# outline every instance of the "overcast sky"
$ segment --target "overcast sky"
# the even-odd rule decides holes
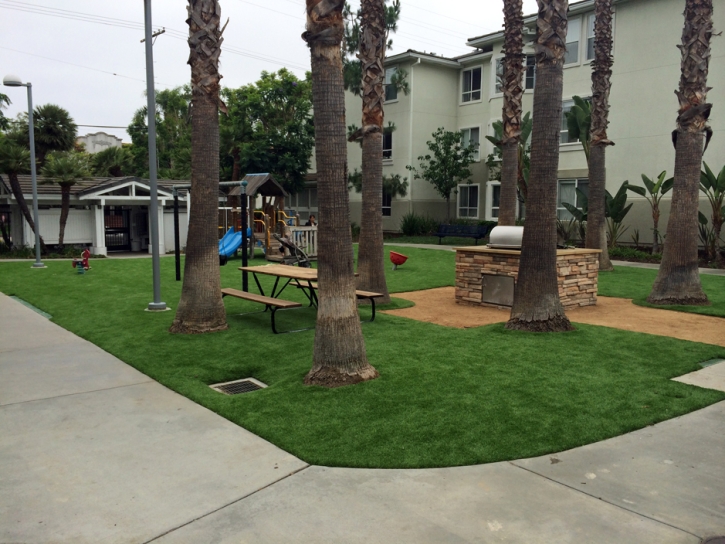
[[[98,128],[82,125],[127,126],[134,112],[145,104],[145,61],[143,39],[143,2],[124,0],[111,1],[87,0],[0,0],[0,77],[11,73],[33,83],[34,106],[52,102],[66,108],[79,126],[79,135],[100,131],[114,134],[130,142],[124,128]],[[285,66],[301,78],[309,67],[309,51],[300,36],[304,29],[304,2],[295,0],[221,0],[223,20],[229,19],[221,54],[222,85],[236,87],[256,81],[261,71],[275,71]],[[401,0],[401,18],[391,54],[413,49],[453,56],[470,51],[465,39],[502,29],[502,0],[460,0],[442,3],[431,0]],[[168,32],[157,38],[154,47],[156,89],[180,86],[189,81],[186,11],[187,2],[180,0],[153,0],[153,30],[165,27]],[[25,89],[2,87],[13,103],[4,113],[10,118],[27,109]],[[524,0],[525,15],[536,10],[536,0]],[[356,9],[360,0],[352,0]]]

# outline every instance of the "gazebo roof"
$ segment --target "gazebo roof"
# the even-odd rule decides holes
[[[288,194],[279,183],[275,180],[271,174],[267,173],[247,174],[242,181],[248,181],[246,192],[248,195],[277,196],[287,197]],[[241,196],[241,187],[237,186],[232,188],[229,193],[229,196]]]

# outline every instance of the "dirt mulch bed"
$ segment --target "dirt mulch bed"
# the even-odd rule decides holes
[[[648,308],[635,305],[628,299],[608,297],[598,297],[597,305],[568,310],[567,315],[572,322],[598,325],[638,332],[718,345],[725,346],[725,337],[722,333],[725,328],[725,320],[720,318],[667,310]],[[468,306],[455,303],[454,287],[444,287],[435,289],[402,293],[396,293],[395,297],[409,300],[415,303],[414,307],[396,310],[386,310],[384,313],[455,328],[468,328],[508,321],[511,310],[479,306]]]

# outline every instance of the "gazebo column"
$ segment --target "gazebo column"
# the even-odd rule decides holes
[[[99,204],[93,205],[93,241],[91,249],[91,253],[95,255],[107,255],[107,249],[105,239],[105,226],[104,203],[102,200]]]

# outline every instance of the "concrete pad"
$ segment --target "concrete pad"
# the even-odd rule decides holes
[[[721,402],[702,410],[621,436],[561,453],[532,459],[515,461],[514,464],[603,500],[701,536],[717,535],[725,533],[725,470],[723,463],[723,452],[725,448],[725,402]]]
[[[697,537],[597,500],[506,463],[489,465],[427,470],[369,470],[311,467],[241,501],[168,534],[154,542],[165,543],[213,542],[219,544],[258,543],[392,543],[399,544],[508,542],[557,544],[574,543],[698,543]]]
[[[0,408],[0,542],[67,543],[113,543],[144,542],[245,496],[305,467],[305,463],[241,428],[156,383],[143,384],[9,405]]]
[[[672,379],[676,381],[704,388],[725,391],[725,361],[682,376]]]
[[[80,338],[60,344],[62,346],[45,346],[34,349],[26,349],[3,352],[0,356],[0,406],[15,403],[142,383],[152,381],[149,377],[127,365],[98,347]],[[61,329],[64,334],[72,336],[68,332]]]
[[[0,353],[44,346],[51,346],[67,342],[73,342],[79,340],[75,335],[69,333],[34,311],[0,292]]]

